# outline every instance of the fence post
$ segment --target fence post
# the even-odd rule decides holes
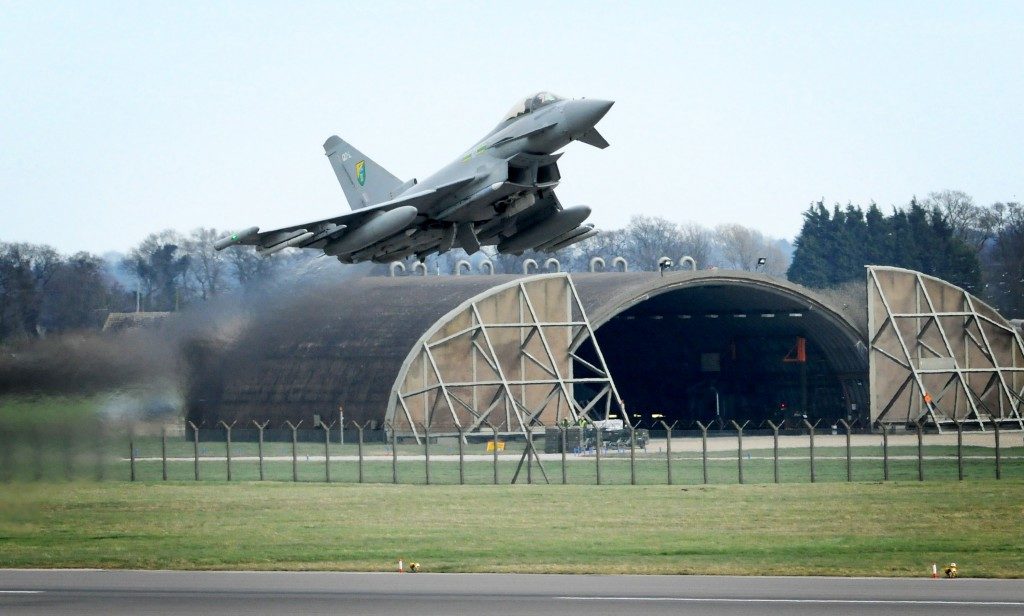
[[[465,485],[464,464],[464,429],[461,425],[457,427],[458,433],[458,444],[459,466],[459,481],[460,485]]]
[[[335,422],[327,424],[321,420],[320,424],[324,432],[325,463],[325,483],[331,483],[330,468],[330,431]]]
[[[816,483],[815,457],[815,444],[814,440],[815,432],[815,427],[818,422],[812,425],[805,417],[802,422],[809,431],[809,448],[810,470],[810,479],[811,483]]]
[[[567,428],[564,424],[559,426],[561,449],[561,469],[562,483],[564,486],[567,482],[566,458],[567,440],[566,434]]]
[[[667,425],[663,420],[660,422],[666,430],[666,461],[667,481],[667,485],[673,485],[673,482],[671,457],[672,451],[671,447],[672,439],[672,430],[677,422],[673,422],[672,426]]]
[[[710,425],[705,425],[699,421],[694,422],[700,429],[702,436],[702,460],[703,482],[704,484],[708,484],[708,474],[707,441],[707,432]]]
[[[532,476],[532,472],[533,450],[532,445],[533,441],[532,428],[529,424],[525,426],[526,438],[526,449],[527,479],[528,484],[533,484]]]
[[[994,429],[995,451],[995,475],[997,480],[1001,480],[1001,448],[1000,427],[999,423],[995,417],[990,416],[993,422]]]
[[[603,443],[601,428],[594,424],[595,434],[595,453],[596,475],[596,484],[600,486],[602,482],[601,473],[601,450]]]
[[[191,421],[187,421],[188,425],[192,427],[194,435],[194,475],[195,481],[200,481],[199,449],[199,442],[198,427]]]
[[[918,419],[915,423],[917,439],[917,454],[918,476],[918,481],[924,481],[923,454],[923,432],[921,423]]]
[[[298,424],[292,424],[289,419],[284,423],[291,429],[292,435],[292,460],[293,482],[298,482],[297,463],[297,430],[303,421],[300,420]]]
[[[631,485],[636,485],[635,453],[635,428],[629,423],[630,441],[630,480]]]
[[[391,439],[393,475],[393,484],[399,484],[398,464],[397,443],[397,433],[396,426],[392,424],[385,424],[391,430]]]
[[[738,470],[738,484],[744,484],[743,467],[743,448],[742,437],[743,429],[748,422],[745,422],[743,426],[739,425],[734,419],[729,421],[737,432],[737,442],[738,446],[737,450]]]
[[[258,431],[258,453],[259,475],[259,480],[264,481],[264,458],[263,454],[264,432],[265,427],[269,424],[269,420],[261,424],[252,419],[252,422],[256,427]]]
[[[361,425],[356,422],[352,423],[356,427],[357,433],[358,478],[358,483],[364,483],[363,454],[363,432],[365,425]]]
[[[161,427],[161,448],[162,470],[162,481],[168,481],[166,444],[166,427]]]
[[[236,422],[232,422],[230,425],[222,421],[218,422],[224,427],[226,438],[225,442],[226,448],[226,478],[229,483],[232,479],[231,456],[231,445],[232,441],[231,436],[231,431]]]
[[[882,444],[883,448],[883,481],[890,481],[889,453],[888,440],[888,425],[882,422],[879,422],[879,426],[881,427],[883,440]]]
[[[429,426],[426,422],[420,425],[422,425],[424,432],[424,443],[425,465],[425,481],[426,485],[430,485],[431,481],[430,470],[430,437]]]
[[[779,462],[779,430],[782,425],[777,425],[770,420],[765,420],[765,422],[773,431],[773,469],[774,483],[780,483]]]
[[[955,418],[953,420],[957,430],[957,460],[958,480],[960,481],[964,480],[963,457],[962,453],[963,447],[963,423]]]
[[[846,434],[846,461],[847,481],[852,483],[852,462],[851,439],[851,434],[852,426],[843,419],[839,418],[838,422],[844,427]]]
[[[134,444],[134,429],[132,425],[129,425],[129,438],[130,460],[130,481],[134,482],[136,479],[136,460]]]
[[[496,485],[499,483],[499,475],[498,466],[499,462],[498,455],[498,437],[499,425],[486,424],[491,427],[493,435],[493,484]]]

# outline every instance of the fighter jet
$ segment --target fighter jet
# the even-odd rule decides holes
[[[389,262],[413,255],[419,259],[459,247],[472,254],[485,245],[495,245],[500,253],[522,254],[527,249],[553,252],[598,234],[593,225],[584,223],[591,210],[585,205],[563,208],[553,192],[561,177],[556,163],[561,154],[556,152],[575,140],[603,149],[609,145],[595,127],[614,102],[594,99],[567,100],[548,92],[541,92],[517,102],[496,127],[452,163],[420,182],[413,178],[404,182],[336,135],[328,138],[323,147],[352,210],[334,217],[264,232],[253,226],[216,241],[217,251],[236,244],[257,246],[257,251],[266,256],[290,247],[318,249],[348,264],[362,261]]]

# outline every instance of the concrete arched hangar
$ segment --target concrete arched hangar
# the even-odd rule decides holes
[[[371,277],[340,282],[275,310],[213,357],[206,357],[189,390],[187,415],[194,421],[296,420],[336,416],[339,405],[344,407],[346,421],[391,423],[404,432],[474,430],[492,424],[516,433],[535,420],[548,425],[583,414],[593,418],[622,415],[624,407],[634,423],[747,420],[753,423],[799,414],[829,420],[866,415],[868,396],[866,336],[849,315],[807,289],[757,273],[715,270],[698,272],[551,274],[524,276],[442,276]]]

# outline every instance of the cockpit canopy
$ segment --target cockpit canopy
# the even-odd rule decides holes
[[[502,121],[507,121],[534,111],[545,106],[564,99],[550,92],[541,91],[518,102],[511,108]]]

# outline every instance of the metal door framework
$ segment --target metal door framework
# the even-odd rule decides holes
[[[577,421],[581,418],[592,421],[617,416],[627,419],[622,402],[575,287],[567,273],[558,273],[520,279],[473,298],[452,313],[470,317],[468,325],[441,336],[443,324],[454,320],[447,317],[419,341],[395,384],[388,421],[398,432],[407,432],[420,441],[422,429],[429,429],[431,435],[467,433],[501,425],[501,434],[525,434],[534,426]],[[496,318],[485,317],[483,305],[500,294],[507,310]],[[564,302],[552,302],[537,284],[563,284]],[[450,350],[468,349],[469,356],[460,358],[472,366],[469,379],[463,361],[440,360]],[[580,358],[577,344],[592,344],[599,366]],[[420,386],[408,387],[404,373],[418,365]],[[576,400],[577,385],[597,392],[583,404]],[[512,353],[508,344],[510,330],[517,334]],[[512,296],[516,309],[507,311]]]
[[[959,287],[919,272],[892,267],[868,266],[869,367],[871,383],[871,420],[888,423],[930,421],[938,428],[966,421],[983,431],[991,422],[1024,430],[1024,344],[1019,333],[993,309]]]

